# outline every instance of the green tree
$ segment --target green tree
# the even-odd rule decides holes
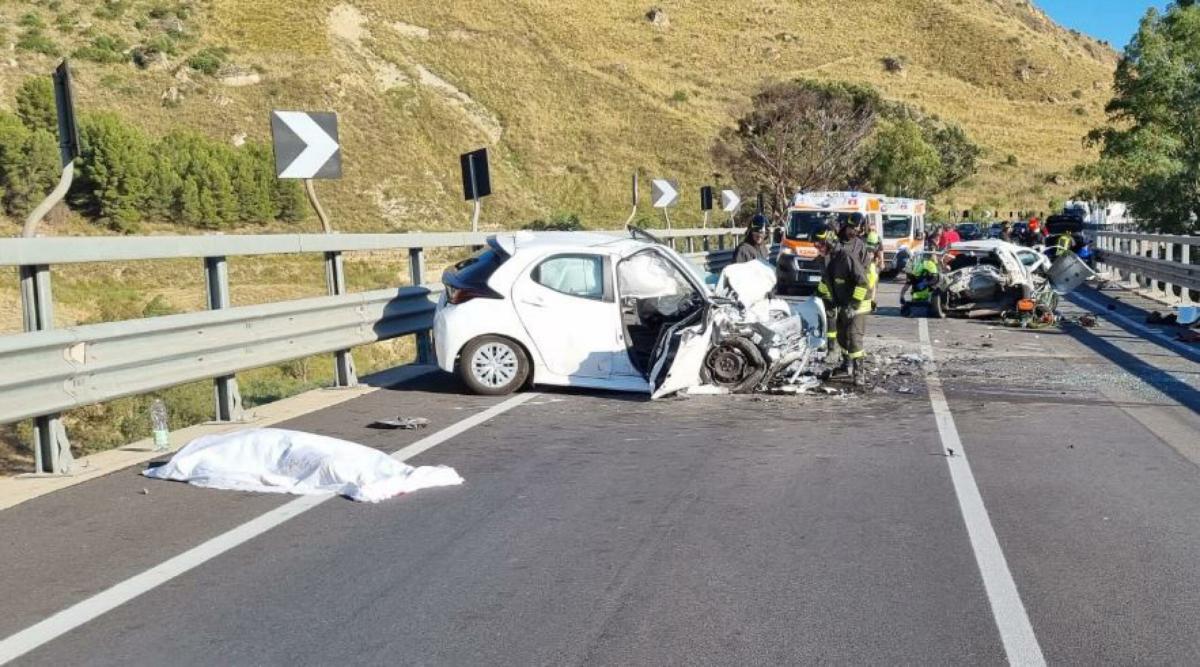
[[[275,179],[274,198],[277,208],[278,219],[291,223],[297,223],[302,222],[308,217],[309,203],[301,185],[299,181],[293,180]]]
[[[1152,8],[1146,13],[1135,36],[1126,48],[1114,76],[1115,95],[1106,108],[1108,123],[1089,134],[1089,143],[1100,147],[1101,159],[1080,169],[1078,174],[1091,182],[1082,195],[1127,202],[1133,214],[1151,229],[1178,233],[1196,230],[1200,207],[1200,113],[1200,80],[1195,73],[1200,63],[1200,7],[1193,2],[1176,2],[1161,14]]]
[[[260,144],[249,144],[236,151],[233,179],[238,208],[238,218],[243,223],[261,223],[273,220],[276,216],[276,203],[273,197],[275,176],[272,170],[270,151]]]
[[[32,130],[43,130],[53,133],[57,133],[57,114],[52,81],[47,77],[28,77],[18,88],[15,95],[16,108],[17,114],[28,128]]]
[[[60,171],[60,158],[57,140],[53,134],[43,130],[35,130],[26,134],[17,151],[15,161],[5,168],[4,209],[13,217],[24,217],[51,191],[58,180]]]
[[[926,198],[938,191],[943,169],[941,157],[937,149],[927,142],[920,126],[915,121],[907,120],[882,124],[876,135],[870,151],[865,172],[865,179],[869,189],[882,194],[919,198]]]
[[[736,126],[722,132],[712,149],[713,158],[722,170],[733,175],[744,192],[767,192],[772,212],[781,216],[795,191],[843,187],[862,170],[865,145],[874,130],[881,105],[880,97],[873,89],[845,83],[798,80],[764,85],[751,99],[752,109],[737,121]]]
[[[117,115],[105,113],[86,117],[80,126],[81,153],[79,187],[76,202],[102,222],[119,231],[135,231],[143,216],[143,210],[150,192],[149,176],[154,166],[148,139],[137,129],[125,123]]]

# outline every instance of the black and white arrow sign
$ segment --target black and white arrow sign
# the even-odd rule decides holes
[[[737,192],[730,190],[723,190],[721,193],[721,200],[722,210],[727,213],[733,213],[740,207],[741,199]]]
[[[654,208],[667,208],[675,205],[679,199],[678,187],[676,183],[665,179],[652,179],[652,203]]]
[[[271,123],[277,175],[280,179],[331,179],[340,178],[342,174],[340,145],[338,141],[337,114],[326,112],[272,111]]]

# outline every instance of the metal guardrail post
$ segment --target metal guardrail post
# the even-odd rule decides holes
[[[226,258],[222,256],[204,258],[205,273],[207,293],[207,305],[210,310],[224,309],[231,307],[228,266]],[[215,421],[221,422],[240,421],[243,417],[243,407],[235,374],[214,378]]]
[[[428,331],[415,333],[417,364],[429,364],[434,363],[434,357],[431,337]],[[409,253],[411,281],[414,286],[423,285],[425,280],[423,249],[419,248],[410,248]]]
[[[59,412],[34,418],[33,433],[33,448],[35,459],[35,473],[40,474],[65,474],[71,472],[73,463],[69,440]],[[52,296],[49,267],[45,265],[21,266],[19,272],[24,330],[28,332],[54,329]]]
[[[1162,295],[1166,301],[1171,301],[1175,299],[1176,295],[1174,291],[1174,285],[1168,280],[1164,280],[1160,283],[1156,280],[1155,286],[1162,285]],[[1161,259],[1168,262],[1173,262],[1174,252],[1174,243],[1166,242],[1159,246],[1163,251],[1163,255]]]
[[[325,267],[328,292],[331,296],[346,294],[346,283],[342,253],[337,251],[325,252]],[[358,383],[351,350],[339,350],[334,353],[334,387],[344,388],[355,387]]]
[[[1181,261],[1184,265],[1191,266],[1191,243],[1183,243],[1181,249]],[[1181,305],[1191,305],[1194,303],[1191,295],[1191,289],[1185,285],[1180,290]]]

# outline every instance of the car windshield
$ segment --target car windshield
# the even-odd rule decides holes
[[[886,239],[909,238],[912,230],[912,218],[907,216],[885,216],[883,220],[883,237]]]
[[[828,226],[848,222],[852,214],[829,211],[790,211],[786,233],[789,239],[804,240],[822,223]]]

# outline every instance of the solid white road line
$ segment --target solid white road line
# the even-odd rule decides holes
[[[205,542],[142,573],[134,576],[0,641],[0,664],[4,664],[135,598],[200,565],[335,497],[331,495],[303,496]],[[393,458],[403,461],[425,451],[536,397],[538,393],[526,393],[515,396],[420,440],[392,454]]]
[[[1042,666],[1046,663],[979,491],[934,364],[926,379],[933,411],[957,498],[994,617],[1010,665]],[[923,318],[918,321],[922,352],[933,363],[934,357],[927,320]]]
[[[1196,355],[1197,350],[1173,338],[1168,334],[1162,331],[1153,329],[1118,312],[1107,310],[1106,306],[1090,298],[1073,292],[1067,299],[1082,305],[1096,314],[1122,323],[1129,327],[1161,342],[1166,344],[1177,351],[1183,353],[1184,357],[1190,360]]]

